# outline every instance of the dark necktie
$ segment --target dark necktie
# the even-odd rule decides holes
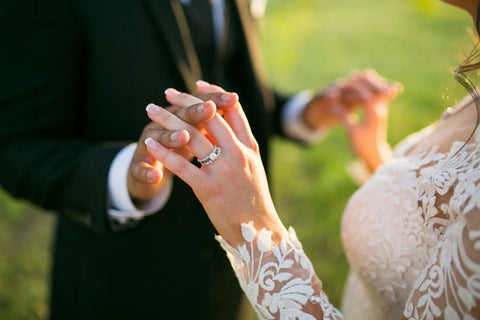
[[[215,51],[215,39],[211,5],[209,0],[191,0],[190,4],[184,4],[184,9],[187,20],[194,45],[199,61],[204,79],[208,81],[212,76],[211,72]]]

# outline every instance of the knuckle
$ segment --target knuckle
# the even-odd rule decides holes
[[[137,164],[139,163],[134,163],[136,164],[133,164],[131,169],[132,175],[136,180],[142,180],[142,168]]]
[[[171,142],[170,135],[171,131],[163,129],[158,129],[156,130],[151,132],[150,137],[151,137],[155,140],[162,145],[166,147],[170,147],[172,144],[172,140]]]
[[[141,136],[142,138],[146,138],[148,136],[154,131],[159,129],[160,127],[160,126],[154,123],[149,123],[149,124],[145,126],[142,132]]]
[[[252,140],[251,143],[251,149],[256,153],[260,153],[260,148],[258,142],[254,139],[250,139]]]
[[[177,117],[183,120],[184,120],[185,116],[185,110],[189,108],[179,108],[173,112],[172,113]]]

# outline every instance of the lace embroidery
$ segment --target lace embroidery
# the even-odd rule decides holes
[[[355,300],[358,305],[369,299],[371,314],[358,314],[358,306],[349,306],[350,313],[345,316],[354,319],[399,319],[402,315],[409,319],[480,319],[480,227],[470,225],[480,217],[480,129],[473,138],[466,146],[463,142],[453,142],[448,151],[441,152],[438,146],[430,146],[418,140],[412,141],[416,150],[407,155],[397,151],[391,162],[381,167],[374,175],[352,198],[348,205],[342,221],[342,236],[348,259],[365,289],[364,292],[373,292]],[[315,278],[313,268],[291,228],[288,236],[277,245],[272,242],[270,232],[264,229],[256,231],[251,223],[241,225],[245,243],[234,249],[218,236],[217,239],[225,249],[242,287],[260,319],[323,319],[343,319],[342,315],[329,303],[325,294],[315,290],[312,284]],[[358,292],[355,287],[347,287],[350,297]],[[407,145],[403,152],[409,152],[413,149]],[[318,307],[317,311],[311,311],[311,305]]]
[[[400,152],[396,151],[392,161],[381,167],[370,180],[351,198],[342,221],[342,236],[348,259],[354,270],[377,296],[375,302],[382,310],[383,318],[398,318],[402,315],[417,319],[433,319],[439,310],[445,315],[450,314],[452,319],[458,319],[452,315],[457,313],[461,319],[468,319],[468,309],[462,299],[466,301],[478,300],[477,278],[480,278],[480,262],[469,266],[470,275],[464,264],[472,258],[462,253],[466,245],[460,236],[466,213],[475,208],[480,208],[480,130],[466,146],[463,142],[453,142],[448,152],[440,152],[438,147],[425,144],[422,135],[417,135],[415,141],[410,139]],[[411,146],[416,146],[416,151],[408,155],[403,154],[412,150]],[[411,296],[416,290],[418,301],[414,301]],[[431,279],[435,275],[442,278]]]
[[[464,220],[460,220],[449,227],[445,235],[445,240],[439,244],[430,264],[415,283],[415,289],[412,293],[404,311],[404,316],[410,319],[431,319],[442,316],[446,319],[457,320],[473,320],[477,318],[470,314],[480,298],[480,265],[470,257],[466,253],[462,239],[466,225]],[[469,233],[468,237],[476,249],[480,250],[480,234],[478,230]]]
[[[254,228],[253,222],[241,225],[242,234],[246,242],[235,249],[219,236],[215,237],[226,251],[241,286],[260,319],[311,320],[318,319],[313,315],[305,312],[304,307],[310,304],[319,304],[323,312],[323,319],[343,319],[342,315],[330,304],[326,295],[322,292],[316,292],[312,287],[312,279],[314,275],[314,271],[310,261],[304,253],[301,244],[297,239],[294,229],[290,227],[288,238],[283,238],[278,246],[273,244],[271,237],[271,232],[264,229],[258,231]]]

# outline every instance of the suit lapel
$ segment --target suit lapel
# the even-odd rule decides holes
[[[143,0],[147,9],[159,31],[163,33],[168,42],[168,46],[177,64],[178,69],[184,80],[187,87],[190,92],[195,92],[196,88],[195,81],[203,78],[199,62],[185,15],[180,0]]]
[[[239,0],[234,0],[243,29],[243,33],[251,61],[251,64],[257,81],[263,97],[266,108],[269,109],[274,105],[274,98],[271,91],[266,89],[265,84],[263,65],[261,54],[260,42],[258,38],[258,33],[256,29],[256,23],[251,15],[249,5],[251,1]]]

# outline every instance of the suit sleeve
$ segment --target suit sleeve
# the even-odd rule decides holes
[[[284,129],[283,123],[282,120],[282,115],[283,109],[285,106],[287,102],[289,97],[283,95],[278,92],[274,92],[274,98],[275,106],[273,109],[273,130],[274,134],[281,136],[281,137],[288,138]]]
[[[82,41],[75,25],[75,19],[69,6],[69,1],[0,0],[0,37],[2,44],[0,55],[0,183],[13,197],[26,199],[46,209],[62,213],[100,232],[106,232],[108,228],[106,209],[107,176],[111,161],[122,146],[104,143],[85,138],[82,124],[84,115],[82,110],[84,86],[82,72],[85,60],[82,51]]]

